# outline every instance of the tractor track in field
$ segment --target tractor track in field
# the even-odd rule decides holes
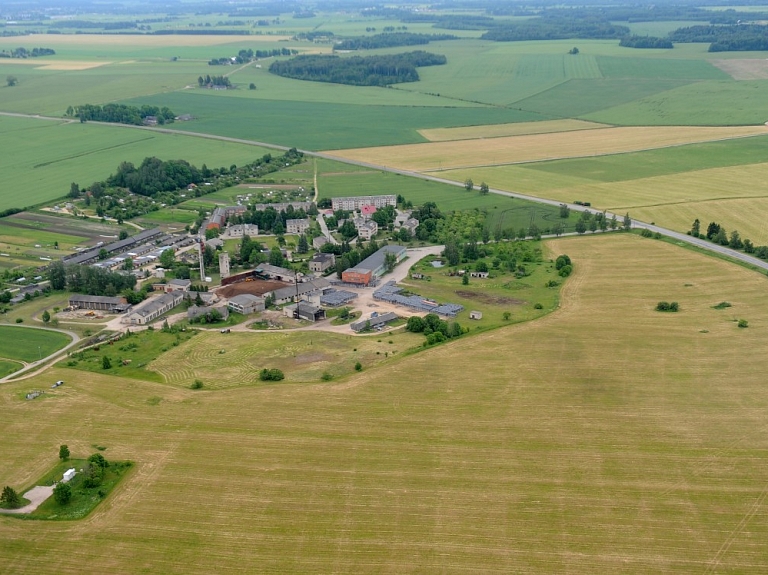
[[[697,238],[652,224],[633,220],[632,227],[639,229],[647,229],[655,233],[659,233],[680,242],[692,245],[703,250],[734,259],[768,272],[768,263],[755,257]],[[465,183],[413,171],[388,167],[358,160],[352,160],[338,157],[330,153],[305,150],[298,150],[307,156],[341,162],[373,170],[381,171],[463,188]],[[266,142],[174,129],[99,122],[89,122],[94,124],[163,133],[167,134],[188,136],[286,151],[290,150],[290,147]],[[499,189],[489,188],[489,192],[497,195],[555,206],[566,205],[572,210],[577,212],[596,211],[592,207],[568,203]],[[27,118],[62,122],[68,119],[40,115],[5,112],[0,111],[0,116]],[[615,215],[618,220],[624,217],[618,214],[606,212],[608,219]]]

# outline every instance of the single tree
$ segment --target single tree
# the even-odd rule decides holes
[[[102,359],[102,369],[106,370],[111,369],[112,366],[111,361],[109,357],[105,355]]]
[[[4,507],[11,508],[15,508],[19,506],[21,502],[21,498],[15,490],[9,486],[5,486],[0,497],[0,502]]]
[[[623,227],[625,231],[626,231],[630,230],[632,225],[632,221],[628,213],[626,213],[624,218],[623,221]]]
[[[128,232],[125,230],[121,230],[119,233],[118,239],[121,240],[127,239],[128,237]]]
[[[736,250],[741,249],[744,245],[737,230],[733,230],[730,237],[729,244],[728,244],[730,248]]]
[[[308,253],[309,249],[308,241],[306,235],[303,234],[299,236],[297,247],[297,252],[301,254]]]
[[[67,445],[65,444],[64,444],[60,446],[59,453],[59,458],[63,461],[65,461],[69,459],[70,455],[70,451]]]
[[[587,226],[583,219],[580,219],[576,222],[575,227],[575,231],[580,234],[584,234],[587,230]]]
[[[72,496],[72,492],[71,488],[67,483],[59,482],[56,486],[53,491],[53,495],[56,503],[63,506],[69,503]]]
[[[79,185],[77,183],[73,182],[70,187],[69,196],[71,198],[77,198],[79,197],[81,192],[80,191]]]
[[[474,184],[473,179],[469,178],[465,181],[464,186],[467,191],[472,191],[474,188]]]
[[[41,316],[42,321],[46,324],[50,322],[51,316],[48,310],[44,310]]]
[[[249,90],[255,90],[257,89],[255,84],[254,83],[250,83],[249,86]]]
[[[489,187],[487,183],[486,182],[482,182],[479,189],[481,195],[485,195],[489,193]]]
[[[511,313],[507,311],[508,312],[503,312],[503,320],[505,321],[509,321],[511,318]]]
[[[358,361],[356,363],[354,367],[357,372],[362,371],[362,364]]]
[[[386,273],[392,272],[397,264],[397,258],[395,254],[391,252],[387,252],[385,255],[384,265],[385,267]]]
[[[16,86],[18,83],[18,79],[14,76],[10,75],[6,77],[7,86],[10,87]]]
[[[99,260],[103,260],[107,258],[108,256],[108,251],[104,248],[100,248],[99,252],[98,253],[98,258]]]
[[[462,285],[469,285],[469,274],[465,272],[462,277]]]
[[[694,221],[691,228],[691,235],[694,237],[698,237],[700,232],[700,221],[697,217]]]
[[[570,208],[565,204],[560,204],[559,209],[559,217],[565,219],[569,218],[570,212]]]

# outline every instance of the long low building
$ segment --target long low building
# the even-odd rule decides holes
[[[122,322],[138,325],[145,325],[172,309],[181,303],[185,296],[184,292],[180,291],[173,291],[151,299],[144,303],[139,307],[133,309]]]
[[[61,260],[68,264],[84,264],[99,260],[98,259],[99,254],[103,248],[109,254],[119,252],[140,244],[154,240],[159,237],[165,235],[163,231],[159,228],[154,228],[149,230],[145,230],[133,236],[102,246],[95,247],[63,258]]]
[[[330,282],[324,278],[315,279],[275,290],[267,295],[274,296],[274,303],[280,305],[292,301],[296,296],[300,297],[311,292],[330,287]]]
[[[72,294],[69,299],[69,306],[78,309],[83,309],[105,311],[113,313],[121,313],[130,307],[127,303],[125,298],[119,297],[98,296],[92,295]]]
[[[367,329],[372,329],[381,328],[388,323],[396,320],[399,317],[393,312],[386,312],[388,313],[372,315],[370,318],[351,323],[350,326],[352,330],[358,333]]]
[[[407,250],[405,246],[397,245],[388,245],[383,247],[357,265],[342,272],[342,281],[349,284],[368,285],[386,273],[386,258],[387,254],[393,254],[395,257],[395,264],[399,263],[405,258]]]

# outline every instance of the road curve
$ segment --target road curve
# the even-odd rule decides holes
[[[42,327],[36,326],[28,326],[11,324],[7,324],[7,327],[12,327],[22,329],[33,329],[63,333],[72,338],[72,341],[64,347],[37,361],[31,362],[21,369],[0,379],[0,383],[14,381],[32,376],[46,368],[49,361],[65,353],[79,342],[81,338],[74,332],[68,330]],[[34,371],[33,373],[28,373]]]
[[[634,228],[647,229],[717,254],[726,256],[759,268],[768,272],[768,262],[741,252],[704,240],[652,224],[633,220],[632,224]],[[330,153],[312,151],[298,149],[307,156],[337,161],[375,170],[382,171],[463,188],[464,183],[421,173],[338,157]],[[100,122],[88,122],[94,124],[157,132],[175,135],[182,135],[287,151],[290,147],[252,140],[158,127],[138,126]],[[562,206],[563,202],[510,191],[489,188],[489,193],[554,206]],[[0,112],[0,115],[46,120],[67,121],[69,119],[37,115],[6,112]],[[588,211],[595,212],[600,210],[575,204],[565,203],[572,210],[581,212]],[[615,216],[621,220],[623,216],[606,211],[607,218]]]

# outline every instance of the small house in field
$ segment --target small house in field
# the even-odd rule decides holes
[[[469,318],[469,319],[474,320],[481,320],[483,315],[482,312],[478,311],[470,311]]]
[[[489,272],[472,271],[474,272],[470,272],[470,277],[475,278],[483,279],[487,279],[489,276]]]
[[[75,468],[71,468],[64,472],[62,481],[66,483],[73,479],[76,473]]]

